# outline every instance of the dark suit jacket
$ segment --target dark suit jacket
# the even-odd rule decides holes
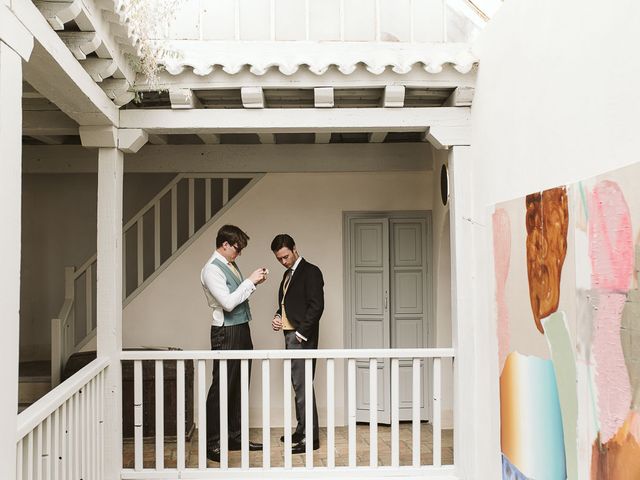
[[[284,302],[286,307],[287,318],[295,329],[309,341],[317,342],[319,327],[319,321],[324,309],[324,296],[323,289],[324,283],[322,273],[318,267],[308,262],[303,258],[294,272],[290,282]],[[283,299],[283,285],[287,273],[286,270],[279,288],[277,313],[281,315]]]

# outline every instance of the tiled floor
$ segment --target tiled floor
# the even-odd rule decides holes
[[[391,430],[389,426],[379,425],[378,430],[378,465],[383,466],[391,465]],[[337,427],[335,431],[335,456],[336,466],[348,466],[348,427]],[[412,465],[412,434],[411,423],[401,423],[400,428],[400,465]],[[357,425],[357,466],[369,466],[369,425]],[[283,433],[283,428],[272,428],[271,433],[271,467],[282,467],[284,463],[284,444],[280,442],[280,437]],[[432,465],[432,430],[430,424],[424,423],[421,426],[421,442],[420,449],[421,465]],[[442,465],[453,464],[453,430],[442,430]],[[198,450],[197,431],[186,445],[186,467],[198,467]],[[320,428],[321,445],[319,450],[314,451],[314,465],[326,465],[327,458],[326,429]],[[155,440],[151,438],[144,441],[144,468],[151,468],[155,467]],[[165,445],[165,468],[176,468],[176,439],[167,439]],[[123,460],[124,468],[134,468],[134,443],[128,440],[123,445]],[[250,452],[250,467],[262,467],[263,452]],[[240,467],[240,452],[229,452],[229,467]],[[305,454],[292,455],[293,466],[305,466]],[[250,438],[254,441],[262,441],[262,429],[251,429]],[[219,465],[215,462],[208,462],[209,469]]]

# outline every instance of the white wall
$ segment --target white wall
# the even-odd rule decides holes
[[[251,324],[253,342],[256,349],[283,349],[283,334],[272,332],[270,324],[276,306],[277,290],[283,271],[268,247],[275,234],[288,232],[295,238],[301,254],[322,269],[325,281],[325,311],[321,321],[320,348],[344,348],[343,302],[342,225],[344,211],[431,209],[433,198],[431,171],[394,173],[267,174],[220,219],[202,234],[187,251],[175,261],[148,287],[125,308],[123,321],[124,347],[155,346],[175,346],[185,349],[209,349],[210,313],[199,280],[200,269],[214,248],[216,231],[223,223],[233,223],[244,229],[252,239],[237,263],[245,274],[260,266],[270,268],[270,279],[250,298],[253,317]],[[282,372],[272,365],[272,404],[274,408],[271,419],[274,426],[282,423],[282,391],[276,385],[282,385]],[[259,366],[255,364],[251,389],[252,425],[261,423],[261,390]],[[338,425],[344,422],[344,378],[337,364],[336,404]],[[324,367],[320,367],[316,379],[321,422],[324,422],[325,390]]]
[[[505,3],[484,31],[475,49],[480,64],[472,113],[473,129],[472,147],[473,185],[478,224],[490,226],[488,205],[554,186],[569,183],[638,161],[637,139],[639,122],[637,116],[640,94],[637,84],[640,74],[640,57],[633,52],[640,42],[640,4],[627,0],[614,3],[540,0],[536,1],[511,0]],[[493,379],[480,393],[496,407],[498,400],[497,351],[478,337],[479,356],[475,359],[486,368]],[[497,408],[478,416],[479,428],[487,431],[485,451],[499,452]],[[476,305],[475,321],[484,332],[495,335],[496,328],[492,313]],[[490,262],[489,241],[485,253],[478,255],[476,268],[484,274],[483,284],[492,285],[493,266]],[[494,463],[485,462],[487,470],[476,478],[499,478]]]
[[[21,280],[20,339],[21,360],[35,360],[48,359],[50,355],[50,321],[58,314],[64,300],[64,267],[74,265],[78,267],[96,253],[97,174],[23,174],[23,181]],[[173,178],[173,174],[126,174],[124,184],[124,220],[131,218],[158,191]]]

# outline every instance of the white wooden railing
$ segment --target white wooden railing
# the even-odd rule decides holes
[[[18,415],[16,472],[16,480],[65,480],[70,479],[99,480],[103,478],[103,446],[104,376],[108,361],[104,359],[96,359],[24,411]]]
[[[201,234],[207,226],[214,222],[260,178],[259,174],[190,174],[179,174],[130,219],[123,227],[123,302],[125,306],[149,284]],[[97,256],[93,255],[79,268],[65,267],[65,300],[57,318],[52,320],[52,345],[51,372],[52,386],[58,386],[66,360],[74,353],[79,351],[95,337],[96,315],[95,304]],[[230,182],[246,179],[247,183],[232,196],[230,192]],[[127,242],[133,235],[135,239],[135,250],[127,251]],[[127,268],[136,270],[133,282],[127,274]],[[179,190],[186,192],[186,201],[179,201]],[[163,218],[168,219],[169,229],[162,229]],[[153,227],[150,231],[145,231],[145,223],[152,223]],[[153,260],[152,265],[144,269],[149,262],[145,263],[145,258]],[[77,282],[81,284],[81,291],[76,288]],[[75,321],[83,316],[83,321]]]
[[[443,465],[441,453],[441,359],[454,359],[453,348],[432,349],[342,350],[264,350],[242,351],[123,351],[122,361],[134,361],[134,405],[122,405],[126,409],[134,408],[134,466],[122,470],[122,479],[199,478],[298,477],[312,471],[323,477],[352,476],[355,472],[371,474],[377,477],[434,474],[451,479],[455,470],[453,465]],[[326,467],[314,463],[312,431],[307,439],[304,466],[294,467],[292,462],[291,423],[292,404],[290,379],[292,359],[305,359],[306,391],[310,393],[312,386],[312,360],[326,363]],[[242,442],[240,465],[234,468],[229,465],[227,412],[228,408],[226,395],[220,395],[220,464],[214,463],[215,468],[208,468],[206,452],[206,398],[207,392],[206,363],[219,359],[221,391],[226,391],[227,361],[241,360],[241,420]],[[356,360],[369,360],[369,466],[357,465],[356,422]],[[379,466],[378,443],[378,363],[391,360],[391,461],[389,466]],[[261,362],[255,366],[262,374],[262,437],[263,447],[261,468],[250,465],[249,448],[249,360]],[[168,414],[174,414],[177,422],[176,467],[167,468],[164,461],[166,448],[163,430],[165,412],[164,399],[163,362],[176,362],[176,411]],[[399,412],[400,406],[400,361],[409,361],[412,366],[411,386],[412,396],[412,454],[410,464],[401,466],[400,457]],[[143,380],[143,361],[155,361],[155,461],[152,467],[144,466],[143,417]],[[185,362],[190,360],[195,364],[194,398],[198,408],[197,465],[187,463],[185,432]],[[336,407],[336,360],[345,368],[348,428],[348,465],[336,465]],[[421,465],[421,413],[422,371],[429,364],[432,369],[427,376],[431,380],[433,462],[429,465]],[[282,467],[271,466],[271,390],[282,388],[285,442]],[[282,359],[283,385],[273,385],[272,366]],[[306,425],[312,425],[312,394],[306,397]]]

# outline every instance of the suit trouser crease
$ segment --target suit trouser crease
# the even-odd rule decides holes
[[[305,398],[305,359],[293,359],[291,363],[291,380],[295,395],[295,405],[297,425],[295,432],[296,434],[304,436],[306,431]],[[317,337],[304,342],[298,342],[294,331],[284,331],[286,349],[317,349]],[[312,388],[313,402],[313,434],[314,442],[317,442],[319,436],[317,407],[315,393],[315,387]],[[313,358],[312,376],[315,377],[316,364],[316,360]]]
[[[229,442],[241,443],[241,360],[227,360],[227,406],[228,434]],[[211,326],[211,350],[252,350],[253,346],[248,322],[238,325],[217,327]],[[207,442],[208,446],[218,446],[220,439],[220,369],[218,360],[214,360],[212,370],[212,381],[207,397],[206,408]],[[248,378],[251,379],[251,360],[249,360],[249,374]]]

